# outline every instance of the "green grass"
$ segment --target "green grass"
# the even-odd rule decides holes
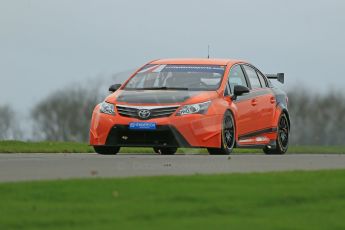
[[[66,142],[50,142],[46,141],[40,142],[33,142],[13,141],[0,141],[0,152],[3,153],[90,153],[94,152],[93,148],[84,143]]]
[[[85,143],[65,142],[50,142],[46,141],[40,142],[33,142],[11,141],[0,141],[0,153],[92,153],[94,152],[93,148],[89,146]],[[345,154],[345,146],[290,146],[288,152],[293,153],[326,153]],[[121,148],[121,153],[153,153],[152,148]],[[179,148],[178,153],[206,154],[207,153],[206,149],[193,149]],[[262,153],[261,149],[234,149],[234,154],[253,153]]]
[[[345,169],[335,171],[291,172],[219,175],[203,176],[199,175],[191,176],[179,176],[114,179],[98,179],[36,182],[6,183],[0,184],[0,229],[42,229],[46,230],[81,229],[150,229],[223,229],[287,230],[304,229],[345,229]]]
[[[288,152],[293,153],[313,153],[318,154],[322,153],[339,154],[345,154],[345,146],[289,146],[289,148]]]

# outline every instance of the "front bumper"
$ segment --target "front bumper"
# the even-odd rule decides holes
[[[191,147],[184,137],[172,126],[164,125],[160,125],[156,127],[156,130],[130,130],[127,125],[114,125],[111,129],[107,137],[105,145],[110,146],[126,146],[131,147],[135,146],[140,147],[149,147],[153,146],[158,147]]]
[[[97,106],[93,113],[90,131],[90,145],[99,146],[107,146],[150,147],[220,147],[221,141],[221,134],[222,115],[207,115],[195,114],[180,116],[170,115],[172,116],[146,120],[148,122],[154,122],[157,126],[157,130],[132,130],[128,129],[129,122],[144,122],[134,118],[124,117],[117,114],[115,116],[99,113]]]

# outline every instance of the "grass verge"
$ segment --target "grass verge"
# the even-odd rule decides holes
[[[295,229],[345,229],[345,223],[342,219],[345,215],[345,170],[335,170],[333,171],[293,172],[217,175],[203,176],[199,175],[191,176],[179,176],[115,179],[98,179],[34,182],[6,183],[0,184],[0,229],[59,229],[151,229],[254,229],[258,230]]]
[[[94,152],[93,148],[85,143],[65,142],[50,142],[46,141],[40,142],[34,142],[12,141],[0,141],[0,153],[92,153]],[[345,154],[345,146],[290,146],[288,152],[293,153],[324,153]],[[128,148],[124,147],[126,148],[121,148],[121,153],[153,153],[152,148]],[[206,149],[192,149],[180,148],[177,152],[182,154],[185,153],[205,154],[207,153]],[[253,153],[262,153],[262,150],[258,149],[234,149],[234,154]]]

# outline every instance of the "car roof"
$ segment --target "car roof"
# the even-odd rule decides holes
[[[204,65],[225,65],[239,63],[247,63],[246,61],[233,59],[217,59],[197,58],[178,58],[176,59],[160,59],[150,62],[150,64],[185,64]]]

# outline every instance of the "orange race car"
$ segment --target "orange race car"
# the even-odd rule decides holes
[[[121,147],[153,147],[154,151],[161,154],[174,154],[178,147],[207,148],[210,154],[230,154],[234,148],[242,147],[249,148],[262,148],[266,154],[282,154],[287,152],[290,123],[287,106],[288,98],[282,90],[273,86],[269,79],[275,79],[284,83],[284,73],[272,74],[264,74],[252,65],[244,61],[223,59],[165,59],[152,61],[139,69],[122,85],[112,85],[109,89],[112,93],[103,102],[96,106],[93,112],[90,131],[90,143],[98,154],[117,154]]]

